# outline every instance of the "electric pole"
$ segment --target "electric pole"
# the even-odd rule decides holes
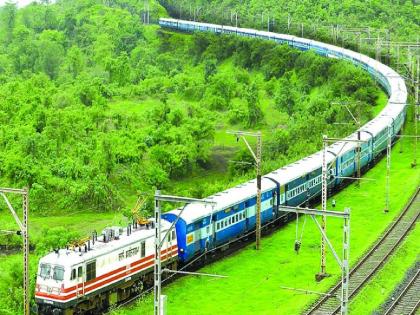
[[[321,234],[321,238],[328,246],[341,269],[341,297],[337,297],[341,299],[341,314],[348,315],[349,282],[349,271],[350,249],[350,208],[347,208],[342,212],[327,210],[323,210],[286,206],[279,206],[279,211],[296,213],[296,215],[303,214],[309,215],[313,220]],[[320,225],[315,216],[320,216],[323,218],[327,216],[331,217],[342,218],[344,222],[343,227],[342,254],[342,258],[339,257],[328,237],[325,230],[322,227],[322,222]]]
[[[4,188],[0,188],[0,194],[3,198],[16,222],[20,229],[17,234],[22,236],[23,246],[23,299],[24,315],[30,315],[29,305],[30,301],[29,284],[29,242],[28,225],[29,203],[29,192],[27,188],[22,189]],[[6,194],[17,194],[22,196],[22,204],[23,220],[21,221],[9,200]]]
[[[322,162],[322,172],[321,179],[322,177],[321,188],[321,198],[322,206],[321,211],[326,214],[327,203],[327,196],[328,182],[329,168],[326,155],[327,153],[327,145],[330,141],[331,143],[338,142],[344,142],[344,144],[340,151],[343,149],[346,143],[350,143],[352,142],[360,144],[363,141],[359,140],[346,139],[328,138],[325,134],[323,137]],[[321,237],[321,269],[319,273],[315,277],[317,281],[320,281],[329,275],[326,270],[326,237]],[[323,215],[320,227],[321,233],[326,235],[326,215]],[[330,166],[334,163],[337,158],[336,156],[330,164]],[[343,178],[345,177],[336,176],[334,175],[335,178]]]
[[[390,125],[389,125],[387,129],[388,138],[387,141],[387,159],[386,168],[387,166],[386,175],[386,184],[385,195],[386,193],[385,200],[385,207],[384,212],[389,212],[390,206],[390,195],[389,197],[390,191],[390,178],[391,158],[392,137],[392,129]]]
[[[254,159],[255,163],[257,179],[257,193],[256,197],[257,201],[256,214],[256,249],[258,250],[260,249],[261,229],[261,173],[262,151],[262,139],[260,131],[256,132],[234,131],[227,131],[228,134],[232,134],[236,136],[238,142],[241,138],[246,145]],[[246,136],[256,137],[257,142],[256,155],[248,142]]]
[[[412,167],[416,167],[417,165],[417,149],[418,141],[417,137],[418,133],[418,120],[420,119],[419,112],[419,87],[420,65],[420,61],[419,56],[417,56],[416,61],[417,66],[417,70],[416,79],[414,83],[415,85],[414,89],[415,93],[415,105],[414,103],[415,109],[414,113],[415,117],[415,123],[414,121],[415,127],[415,135],[416,137],[414,141],[414,157],[412,165]],[[414,72],[413,74],[413,80],[414,78]]]
[[[356,115],[353,114],[348,105],[352,103],[348,102],[335,102],[331,104],[334,104],[344,106],[347,110],[354,121],[357,127],[357,141],[358,139],[356,150],[356,166],[357,186],[360,186],[361,174],[361,145],[360,147],[361,139],[361,133],[360,129],[361,125],[361,105],[360,101],[356,101],[357,107],[357,113]],[[357,118],[356,117],[357,114]]]
[[[327,178],[327,163],[326,158],[327,136],[325,135],[323,136],[322,163],[322,188],[321,186],[322,192],[322,206],[321,210],[325,213],[327,206],[327,185],[328,187]],[[323,279],[326,275],[326,246],[324,237],[321,237],[321,268],[320,272],[316,277],[318,281]],[[321,233],[326,235],[326,216],[322,214],[321,229]]]
[[[199,199],[173,196],[163,195],[157,190],[154,197],[155,231],[154,248],[155,246],[154,265],[154,315],[161,315],[165,314],[163,307],[161,292],[161,278],[162,274],[161,257],[161,249],[165,240],[176,224],[188,204],[199,204],[210,205],[214,207],[216,203],[212,201],[208,201],[204,199]],[[175,220],[168,229],[163,237],[161,235],[161,211],[160,202],[184,203],[185,204]],[[176,272],[178,271],[164,270],[167,272]]]

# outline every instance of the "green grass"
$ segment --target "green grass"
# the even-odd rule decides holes
[[[327,264],[327,271],[333,275],[318,284],[314,279],[314,274],[319,271],[319,250],[320,236],[313,222],[308,217],[304,231],[302,248],[298,256],[294,253],[293,246],[295,235],[295,223],[290,223],[272,235],[262,239],[262,251],[256,252],[251,245],[231,256],[203,268],[203,272],[225,275],[230,278],[221,279],[187,276],[173,283],[163,289],[163,294],[168,295],[168,313],[173,314],[268,314],[299,314],[318,297],[281,289],[280,285],[316,291],[325,291],[336,282],[340,275],[339,269],[332,255],[328,251]],[[386,165],[385,158],[364,176],[376,180],[362,182],[361,189],[352,184],[336,196],[337,208],[351,207],[351,264],[355,263],[386,228],[403,207],[420,181],[420,169],[411,169],[412,153],[409,149],[410,145],[406,143],[404,153],[399,153],[399,147],[394,148],[392,155],[391,190],[391,211],[385,215],[384,211],[385,171]],[[341,253],[342,222],[338,219],[328,219],[328,234],[338,253]],[[151,314],[153,307],[152,295],[148,295],[134,307],[121,310],[116,314]]]
[[[418,257],[419,251],[414,249],[418,248],[418,241],[420,237],[420,228],[417,226],[408,236],[407,238],[390,260],[385,266],[363,290],[361,291],[350,305],[350,314],[370,314],[376,310],[379,310],[380,306],[386,301],[395,288],[404,278],[406,271],[420,258]]]
[[[88,235],[95,229],[99,232],[106,226],[117,225],[124,221],[123,215],[119,212],[103,212],[103,213],[87,211],[82,211],[80,212],[50,216],[30,215],[29,219],[30,231],[29,229],[30,236],[33,240],[35,242],[42,237],[43,228],[50,227],[63,227],[70,231],[77,231],[81,236]],[[2,229],[8,229],[17,230],[18,228],[9,212],[2,211],[0,217],[0,225]]]
[[[116,98],[109,103],[109,112],[112,114],[122,114],[126,115],[137,114],[142,114],[152,107],[155,107],[159,101],[152,98],[148,98],[143,100],[137,99],[124,99]]]

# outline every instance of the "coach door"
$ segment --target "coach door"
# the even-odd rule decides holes
[[[77,278],[76,291],[76,296],[79,297],[83,296],[84,294],[84,278],[83,265],[81,265],[76,267]]]

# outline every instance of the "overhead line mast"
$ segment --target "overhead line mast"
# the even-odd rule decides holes
[[[17,234],[22,236],[23,244],[23,304],[24,310],[23,315],[30,315],[29,304],[30,299],[29,286],[29,240],[28,227],[29,205],[29,192],[27,188],[22,189],[6,188],[0,188],[0,194],[3,198],[6,204],[20,229]],[[10,202],[6,194],[16,194],[22,196],[22,207],[23,219],[21,220]]]
[[[256,214],[256,249],[258,250],[260,249],[261,231],[261,173],[262,151],[262,139],[260,131],[256,132],[234,131],[227,131],[228,134],[232,134],[236,136],[238,142],[241,138],[246,145],[254,159],[255,163],[257,179],[257,192],[256,197],[257,201]],[[257,142],[256,155],[248,142],[246,136],[256,137]]]
[[[154,265],[154,315],[161,315],[166,314],[164,308],[164,303],[165,297],[161,295],[162,270],[161,261],[161,249],[165,240],[175,226],[182,214],[188,204],[197,204],[210,205],[214,207],[216,203],[208,200],[174,196],[166,195],[161,195],[161,191],[156,190],[154,197],[155,220],[154,225],[155,229],[154,248],[155,246]],[[184,204],[176,219],[162,237],[161,224],[161,202],[182,203]],[[173,271],[165,269],[164,272],[169,272],[178,273],[178,271]],[[202,275],[209,276],[208,274],[200,274]],[[216,275],[209,275],[212,276]]]
[[[327,145],[329,142],[332,143],[339,141],[340,142],[345,142],[345,143],[340,151],[343,149],[346,143],[351,142],[357,143],[358,146],[364,141],[358,140],[346,139],[328,138],[325,134],[323,137],[322,163],[322,169],[321,198],[322,206],[321,210],[323,214],[320,229],[321,227],[321,233],[326,235],[326,228],[327,224],[326,219],[327,214],[326,210],[327,206],[328,188],[328,179],[329,169],[334,162],[335,162],[336,158],[330,163],[330,166],[328,166],[326,155],[327,153]],[[321,268],[320,272],[316,276],[316,280],[319,281],[329,276],[326,269],[326,238],[322,236],[321,241]]]

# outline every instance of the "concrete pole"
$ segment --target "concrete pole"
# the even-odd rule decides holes
[[[29,304],[30,304],[29,281],[29,243],[28,226],[29,204],[29,200],[28,191],[25,187],[25,192],[23,195],[23,229],[22,233],[23,241],[23,247],[24,251],[23,255],[24,273],[24,280],[23,278],[24,286],[24,315],[30,315]]]
[[[345,213],[349,215],[348,217],[344,217],[343,236],[343,249],[342,272],[342,283],[341,290],[342,288],[341,297],[341,314],[348,314],[348,309],[349,287],[349,269],[350,249],[350,209],[346,207]]]
[[[242,139],[246,145],[249,151],[254,159],[255,163],[257,179],[256,214],[255,213],[256,219],[256,249],[258,250],[260,249],[261,229],[261,175],[262,153],[262,135],[260,131],[256,132],[234,131],[227,131],[228,134],[232,134],[236,136],[237,140]],[[257,144],[256,155],[248,142],[245,136],[251,136],[257,138]]]
[[[360,186],[361,172],[361,147],[360,143],[357,143],[357,175],[358,181],[357,179],[357,184],[358,188]],[[357,138],[360,142],[361,138],[361,133],[359,129],[358,131],[357,134]],[[360,116],[359,118],[359,128],[360,129]]]
[[[392,141],[391,126],[388,126],[388,133],[387,152],[387,163],[386,180],[386,184],[385,207],[384,212],[389,212],[390,206],[390,178],[391,158],[391,151]]]
[[[323,135],[323,140],[322,171],[322,211],[326,211],[327,207],[327,188],[328,184],[327,179],[328,173],[326,157],[327,140],[327,136]],[[318,281],[323,279],[326,274],[326,246],[324,238],[322,236],[321,241],[321,268],[320,273],[317,278]],[[326,233],[326,216],[322,216],[321,227],[325,235]]]
[[[161,253],[160,249],[161,237],[161,224],[160,205],[160,201],[155,198],[154,212],[155,214],[155,246],[154,281],[154,315],[161,315],[161,305],[160,301],[161,297],[161,274],[162,276],[161,267]],[[160,192],[158,189],[155,194],[160,196]]]
[[[256,249],[259,250],[261,246],[261,191],[261,167],[262,143],[261,132],[257,132],[257,142],[256,163],[257,185],[257,195],[256,228]]]
[[[417,139],[418,133],[418,121],[420,117],[419,116],[419,79],[420,73],[419,75],[420,69],[420,60],[418,56],[417,56],[416,60],[417,66],[417,71],[415,85],[415,133],[414,150],[414,154],[413,167],[416,167],[417,163],[417,153],[418,137]],[[414,74],[413,77],[414,79]]]

